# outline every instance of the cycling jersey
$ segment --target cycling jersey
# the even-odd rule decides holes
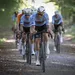
[[[15,21],[17,17],[16,18],[15,13],[12,17],[12,21]]]
[[[18,14],[17,17],[17,21],[19,25],[21,18],[23,14]]]
[[[49,18],[47,13],[44,13],[42,17],[40,18],[39,18],[37,13],[36,13],[32,15],[32,25],[38,26],[49,25]]]
[[[13,22],[16,29],[17,21],[17,16],[14,14],[13,13],[12,20]]]
[[[32,22],[31,15],[28,20],[25,15],[25,13],[21,18],[20,24],[24,25],[24,27],[30,27],[31,25],[31,20]]]
[[[53,17],[52,15],[52,24],[57,25],[58,25],[63,22],[62,16],[60,15],[59,14],[56,18],[55,14]]]

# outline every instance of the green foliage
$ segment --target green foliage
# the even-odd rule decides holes
[[[0,29],[5,29],[3,30],[10,28],[11,26],[11,17],[14,11],[18,11],[23,4],[25,8],[27,6],[27,2],[24,0],[0,0]]]
[[[64,12],[66,10],[70,13],[72,14],[75,10],[75,0],[46,0],[46,2],[55,2],[57,6],[58,5],[61,9],[61,10],[64,9]]]
[[[65,35],[64,36],[71,38],[71,41],[75,43],[75,25],[70,25],[72,26],[67,26]]]
[[[59,10],[60,10],[65,20],[70,19],[70,17],[73,21],[71,22],[75,22],[75,0],[45,0],[46,3],[50,2],[54,2],[56,3],[54,4],[59,6]],[[74,18],[71,18],[72,17]]]

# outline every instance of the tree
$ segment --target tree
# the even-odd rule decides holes
[[[7,26],[11,24],[10,22],[11,18],[11,17],[14,11],[18,11],[21,6],[24,5],[26,8],[28,6],[27,1],[23,0],[0,0],[0,25],[4,26],[7,25]]]
[[[66,18],[71,18],[69,17],[73,16],[73,21],[75,21],[75,0],[45,0],[46,3],[51,2],[55,2],[55,5],[58,5],[60,10],[66,20]]]

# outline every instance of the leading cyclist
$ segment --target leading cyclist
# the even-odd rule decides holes
[[[35,33],[35,31],[38,32],[40,32],[44,30],[49,32],[50,31],[49,26],[49,17],[47,13],[45,12],[45,8],[42,6],[40,6],[37,11],[37,12],[32,15],[32,27],[31,32]],[[36,59],[36,65],[40,65],[39,56],[40,42],[40,35],[36,35],[35,37],[35,41],[36,49],[35,47],[36,51],[35,49],[36,53],[35,51]],[[44,38],[45,42],[46,50],[46,54],[49,55],[50,53],[49,46],[49,42],[48,38],[49,40],[48,33],[44,33],[45,40]]]

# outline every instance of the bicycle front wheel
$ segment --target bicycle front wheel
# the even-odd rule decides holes
[[[55,37],[55,42],[56,52],[59,53],[60,53],[60,35],[58,33]]]
[[[31,46],[28,42],[26,45],[26,55],[27,63],[30,64],[31,64]]]
[[[40,58],[41,56],[40,60],[43,72],[45,72],[45,53],[44,48],[44,44],[42,42],[41,47],[40,53],[41,51],[40,55],[41,53]]]

